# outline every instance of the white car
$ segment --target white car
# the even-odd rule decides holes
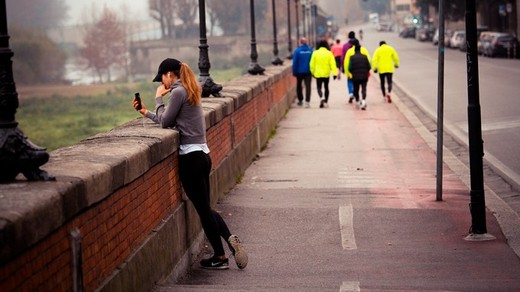
[[[452,37],[452,33],[450,30],[446,30],[445,32],[444,39],[444,45],[445,47],[449,47],[450,41],[451,35]],[[437,28],[433,37],[432,41],[433,45],[438,45],[439,39],[439,29]]]
[[[459,31],[455,31],[450,39],[449,46],[452,48],[459,48],[464,41],[465,39],[465,31],[461,30],[457,30]]]

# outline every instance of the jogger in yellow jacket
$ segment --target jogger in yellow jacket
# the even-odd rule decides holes
[[[390,103],[391,102],[392,80],[394,69],[399,67],[399,57],[397,53],[393,47],[387,45],[385,41],[380,41],[380,47],[375,50],[372,61],[372,69],[375,73],[379,73],[381,90],[384,98]],[[388,82],[388,93],[386,93],[385,86],[385,80],[389,81]]]
[[[310,69],[313,76],[317,81],[317,90],[320,97],[320,108],[328,106],[329,88],[329,82],[331,73],[336,80],[337,76],[337,69],[335,60],[334,56],[330,50],[328,49],[328,45],[327,41],[323,40],[319,42],[317,50],[313,52],[310,62]],[[323,86],[325,91],[323,96],[322,90]]]

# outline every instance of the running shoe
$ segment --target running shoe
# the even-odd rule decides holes
[[[248,256],[244,248],[239,239],[236,235],[231,235],[228,240],[228,242],[230,246],[231,251],[235,259],[236,265],[237,263],[238,268],[243,269],[247,266],[248,262]]]
[[[200,265],[202,268],[209,269],[219,270],[228,269],[229,267],[229,262],[227,258],[222,260],[223,259],[218,259],[218,258],[214,256],[208,259],[204,259],[200,261]]]

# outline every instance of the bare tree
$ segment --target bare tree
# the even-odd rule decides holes
[[[99,20],[95,21],[93,25],[87,27],[83,41],[85,46],[80,49],[81,56],[87,60],[87,67],[95,70],[99,78],[100,82],[103,82],[103,76],[106,75],[108,81],[111,81],[111,69],[114,67],[124,67],[126,63],[126,55],[127,51],[126,44],[126,34],[124,28],[119,22],[116,13],[105,7]]]
[[[218,22],[218,24],[222,29],[225,35],[233,35],[237,33],[240,29],[243,23],[243,19],[245,16],[249,20],[248,7],[249,3],[245,1],[227,0],[206,0],[208,7],[212,14],[215,20],[212,20],[212,22]]]
[[[174,34],[174,6],[175,0],[149,0],[150,14],[151,17],[159,22],[161,27],[161,32],[162,38],[173,38]]]
[[[175,14],[183,23],[185,27],[188,27],[193,25],[195,21],[198,11],[198,1],[196,0],[176,0],[175,3]]]
[[[214,9],[213,10],[213,6],[218,5],[218,2],[214,1],[208,1],[210,2],[206,2],[207,8],[206,13],[209,19],[210,26],[209,31],[210,29],[210,35],[213,36],[214,34],[214,28],[216,25],[218,21],[218,16]]]

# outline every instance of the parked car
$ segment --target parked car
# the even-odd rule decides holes
[[[477,29],[477,46],[480,39],[482,32],[487,31],[489,30],[487,26],[478,26]],[[465,51],[467,50],[467,46],[466,37],[464,34],[463,39],[459,47],[459,48],[461,51]]]
[[[486,55],[488,48],[489,44],[492,40],[497,34],[500,34],[500,32],[492,31],[483,31],[480,35],[477,42],[477,46],[478,54],[481,55]]]
[[[426,26],[418,29],[417,30],[415,36],[415,38],[419,41],[432,41],[435,29],[434,27]]]
[[[393,23],[389,22],[379,22],[378,24],[377,22],[376,29],[378,31],[384,31],[389,32],[393,31]]]
[[[514,35],[507,33],[502,33],[494,36],[490,42],[486,49],[486,55],[490,57],[501,57],[514,58],[518,58],[520,48],[518,39]]]
[[[459,46],[459,50],[464,51],[464,53],[467,49],[466,35],[464,34],[462,37],[461,42]]]
[[[449,46],[449,41],[453,33],[451,30],[446,30],[445,32],[444,39],[444,43],[445,47]],[[433,37],[432,40],[433,45],[438,45],[439,41],[439,29],[436,29]]]
[[[450,39],[449,43],[449,47],[454,48],[459,48],[461,44],[465,41],[465,31],[461,30],[457,30],[459,31],[455,31]]]
[[[399,36],[403,38],[415,38],[416,31],[416,27],[414,26],[408,26],[410,27],[406,27],[400,32]]]

